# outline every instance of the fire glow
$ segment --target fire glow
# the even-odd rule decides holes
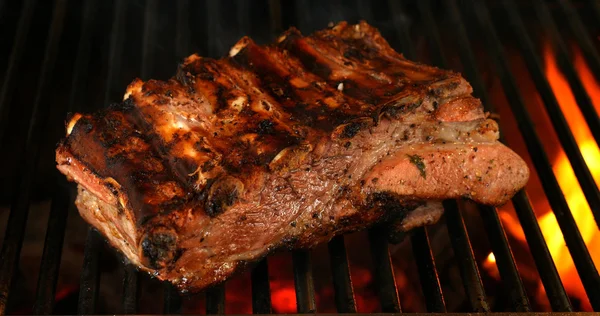
[[[587,165],[591,172],[596,183],[600,183],[600,151],[580,111],[567,81],[560,71],[553,53],[548,44],[544,50],[544,60],[546,76],[563,113],[571,129]],[[596,223],[569,161],[562,149],[555,156],[551,156],[553,169],[582,236],[597,267],[600,262],[600,237]],[[592,310],[557,222],[554,213],[550,210],[536,210],[538,222],[565,288],[569,296],[580,301],[582,309],[586,311]],[[574,66],[597,111],[600,107],[600,86],[587,66],[579,50],[574,49]],[[503,210],[500,214],[502,221],[510,236],[522,243],[526,242],[524,234],[515,216]],[[499,278],[493,253],[490,253],[484,263],[484,267],[495,277]],[[546,295],[540,280],[538,297]]]

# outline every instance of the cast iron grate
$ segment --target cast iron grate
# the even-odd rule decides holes
[[[410,32],[418,32],[427,39],[431,49],[429,62],[444,68],[449,67],[439,26],[440,16],[451,24],[464,75],[490,112],[495,112],[476,61],[468,30],[474,29],[483,39],[486,53],[500,81],[545,192],[563,235],[593,309],[600,312],[600,277],[554,174],[548,158],[528,112],[507,61],[497,22],[500,17],[516,43],[579,182],[596,220],[600,222],[600,193],[548,82],[524,19],[534,19],[547,33],[556,50],[559,64],[575,94],[576,99],[597,144],[600,134],[600,121],[591,100],[573,66],[565,42],[554,17],[557,11],[569,18],[567,25],[595,75],[600,79],[600,57],[575,6],[582,5],[600,19],[599,3],[571,3],[566,0],[547,2],[536,0],[526,4],[514,1],[485,2],[475,1],[330,1],[326,2],[265,0],[261,1],[128,1],[114,0],[106,17],[98,17],[99,7],[107,4],[99,0],[73,1],[62,0],[46,1],[25,0],[21,5],[0,1],[0,21],[10,39],[10,50],[3,51],[0,99],[0,138],[5,154],[16,155],[16,174],[11,197],[10,214],[0,256],[0,315],[4,315],[18,267],[31,198],[49,113],[90,110],[117,100],[126,80],[134,76],[166,78],[175,61],[194,51],[213,56],[221,55],[230,43],[222,40],[249,33],[260,42],[266,42],[288,26],[295,25],[305,33],[325,26],[328,20],[366,20],[376,26],[381,13],[389,15],[390,43],[410,59],[419,60]],[[53,173],[55,184],[33,312],[37,314],[52,314],[68,211],[73,206],[72,195],[63,177]],[[51,12],[46,38],[37,44],[42,53],[25,137],[15,150],[9,146],[11,114],[20,103],[13,101],[13,93],[19,83],[20,68],[30,61],[25,58],[30,28],[41,21],[35,17],[45,10]],[[515,195],[513,202],[553,311],[565,312],[573,310],[539,226],[526,192],[522,191]],[[444,201],[445,219],[471,310],[477,312],[490,312],[485,292],[466,228],[456,201]],[[518,312],[528,312],[532,309],[497,210],[481,205],[480,212],[512,309]],[[380,231],[372,230],[369,235],[376,284],[382,313],[402,312],[386,237]],[[446,312],[446,307],[426,228],[419,228],[410,236],[428,312]],[[78,314],[93,314],[97,311],[101,236],[93,229],[88,230],[81,275]],[[344,238],[340,236],[333,239],[328,246],[331,261],[335,303],[339,313],[357,312]],[[293,265],[298,313],[317,312],[309,251],[293,251]],[[252,307],[254,313],[272,313],[267,262],[263,260],[252,272]],[[70,53],[73,62],[70,87],[61,87],[68,96],[65,106],[54,107],[48,100],[57,92],[53,82],[57,69],[57,56],[69,45],[73,48]],[[134,268],[124,264],[122,313],[134,314],[138,311],[137,300],[139,285],[138,274]],[[89,80],[91,57],[100,32],[103,39],[106,60],[99,80]],[[206,311],[209,315],[226,312],[224,285],[208,289],[206,296]],[[164,313],[181,313],[181,299],[171,286],[164,285]],[[91,101],[83,92],[89,83],[104,86],[104,92]],[[79,27],[75,45],[66,43],[65,27],[74,23]],[[404,20],[408,11],[417,16],[421,27],[417,30]],[[172,45],[157,44],[162,38],[175,34]],[[166,13],[172,15],[174,24],[167,26],[161,21]],[[141,50],[140,60],[132,60],[128,50]],[[230,29],[237,29],[240,33],[230,34]]]

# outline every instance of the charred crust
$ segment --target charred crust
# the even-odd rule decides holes
[[[207,81],[214,81],[214,75],[211,73],[205,72],[201,72],[203,73],[199,73],[198,76],[201,79]]]
[[[90,133],[93,129],[94,127],[92,123],[89,119],[85,118],[82,118],[76,123],[81,124],[82,127],[83,125],[83,129],[85,133]]]
[[[198,70],[197,77],[198,77],[202,80],[209,81],[211,82],[215,80],[214,76],[204,65],[200,65]]]
[[[222,213],[236,202],[243,188],[243,184],[239,180],[229,176],[216,180],[209,188],[205,203],[205,212],[211,217],[215,217]]]
[[[172,232],[168,230],[157,229],[157,231],[147,234],[142,241],[141,245],[143,256],[147,261],[149,266],[155,269],[160,269],[166,266],[176,258],[177,236]]]
[[[368,210],[377,210],[384,213],[380,222],[385,222],[392,218],[395,220],[403,220],[408,214],[419,206],[423,204],[423,202],[413,201],[405,201],[397,194],[390,192],[377,192],[368,196],[366,205]]]
[[[351,138],[355,136],[360,130],[363,126],[364,125],[360,122],[351,122],[344,127],[340,135],[340,138]]]
[[[202,172],[206,173],[207,172],[211,171],[215,166],[214,162],[211,160],[207,160],[209,161],[204,162],[201,167]]]
[[[350,47],[344,51],[343,56],[348,59],[355,59],[361,61],[366,57],[361,53],[361,51],[356,48],[352,47]]]
[[[275,126],[273,122],[269,120],[265,119],[266,120],[263,120],[258,123],[257,132],[260,135],[271,135],[275,134]]]
[[[226,109],[228,105],[227,104],[225,96],[226,92],[225,88],[221,85],[218,85],[215,94],[217,102],[217,106],[218,106],[215,112],[217,112],[221,110]]]
[[[188,68],[184,66],[179,68],[179,71],[177,71],[175,79],[183,85],[186,86],[190,86],[192,82],[193,78],[189,78],[191,77],[191,75],[187,69]]]
[[[167,202],[163,203],[160,204],[158,209],[160,210],[160,215],[165,215],[171,213],[180,209],[188,202],[188,198],[184,197],[175,197],[177,198],[173,198]]]
[[[392,224],[387,227],[387,236],[388,242],[395,245],[401,243],[406,237],[410,235],[410,233],[398,229]]]
[[[384,107],[381,112],[389,117],[394,119],[398,119],[402,114],[405,114],[412,111],[416,109],[422,104],[422,100],[421,100],[413,102],[407,103],[406,103],[399,105],[389,105]]]

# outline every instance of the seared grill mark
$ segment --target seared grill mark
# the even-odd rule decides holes
[[[331,76],[332,71],[326,63],[321,60],[308,44],[303,41],[303,38],[297,29],[291,29],[283,35],[286,38],[280,44],[281,47],[291,52],[305,65],[306,69],[322,78],[327,79]]]
[[[429,66],[425,67],[418,63],[408,61],[394,51],[389,49],[386,41],[377,34],[368,34],[371,30],[367,28],[362,35],[344,22],[331,29],[318,32],[310,39],[319,44],[314,46],[323,54],[334,56],[333,60],[338,60],[340,66],[366,75],[371,78],[378,78],[382,80],[390,80],[396,87],[411,83],[411,89],[418,93],[426,91],[437,96],[441,96],[440,90],[432,90],[430,85],[436,82],[444,82],[451,77],[457,80],[447,80],[454,85],[446,85],[447,91],[451,91],[457,87],[461,79],[459,74]],[[392,90],[402,90],[381,85],[377,86],[385,92],[381,95],[375,90],[376,95],[385,97],[393,95]]]
[[[161,157],[151,145],[150,136],[140,132],[144,129],[132,123],[132,109],[125,107],[113,107],[111,111],[102,112],[93,118],[81,118],[83,124],[76,124],[67,143],[72,153],[77,156],[86,157],[92,172],[97,174],[104,178],[111,178],[117,181],[128,197],[129,207],[135,211],[132,216],[138,220],[147,216],[153,216],[166,210],[161,203],[171,203],[179,199],[186,200],[183,188],[177,182],[173,182],[175,176],[163,163]],[[178,209],[174,206],[171,210]]]
[[[253,84],[260,89],[267,92],[272,98],[282,106],[282,110],[290,113],[291,118],[297,121],[296,124],[300,124],[307,127],[313,127],[318,118],[316,113],[310,111],[308,107],[296,106],[307,104],[296,89],[290,84],[291,74],[286,70],[277,66],[267,53],[261,48],[251,42],[245,47],[236,55],[232,59],[233,64],[253,73]]]
[[[342,53],[339,48],[330,46],[332,42],[321,39],[316,35],[312,37],[299,37],[295,32],[291,32],[279,45],[283,48],[288,50],[303,63],[305,68],[310,71],[311,67],[303,56],[310,55],[331,70],[325,77],[317,72],[313,72],[325,80],[329,86],[341,92],[349,98],[360,101],[370,106],[362,108],[362,116],[366,112],[374,112],[379,105],[392,99],[398,94],[412,90],[418,93],[419,87],[407,86],[408,79],[404,76],[399,78],[390,74],[389,68],[398,68],[387,64],[392,62],[381,57],[379,63],[387,67],[374,69],[372,65],[366,63],[356,62],[357,50],[362,46],[349,48],[354,51],[349,54]],[[374,55],[370,53],[366,55]]]

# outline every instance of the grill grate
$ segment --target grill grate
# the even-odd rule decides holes
[[[3,150],[17,156],[19,174],[15,178],[9,217],[0,255],[0,315],[4,315],[18,269],[35,179],[51,108],[58,112],[90,110],[95,102],[85,95],[87,85],[99,84],[104,87],[98,100],[105,106],[117,97],[127,80],[139,73],[143,78],[157,77],[174,62],[160,62],[165,55],[180,58],[195,50],[214,56],[221,55],[224,48],[233,43],[224,43],[221,38],[239,38],[229,34],[221,20],[235,20],[235,27],[243,33],[250,32],[258,39],[268,40],[290,25],[296,25],[305,33],[324,26],[316,1],[243,1],[235,3],[235,11],[227,11],[233,3],[226,1],[195,2],[182,0],[174,4],[158,0],[136,1],[114,1],[106,27],[106,61],[102,65],[101,82],[89,79],[94,68],[94,41],[98,40],[100,0],[87,0],[80,4],[65,0],[54,0],[41,63],[31,113],[27,118],[28,129],[24,142],[15,149],[7,146],[10,113],[19,105],[14,96],[28,43],[39,1],[27,0],[20,7],[12,47],[8,53],[0,94],[0,138]],[[509,29],[521,54],[596,221],[600,227],[600,193],[543,70],[542,64],[523,19],[524,11],[514,0],[491,3],[469,0],[466,5],[453,1],[375,1],[356,0],[349,2],[327,1],[323,12],[331,12],[327,19],[364,19],[377,25],[380,6],[390,15],[390,27],[396,39],[389,41],[411,60],[420,60],[406,17],[407,7],[414,7],[421,17],[422,29],[431,50],[431,63],[442,68],[450,68],[438,22],[440,13],[452,23],[456,47],[466,77],[489,112],[495,112],[494,104],[487,92],[467,30],[473,28],[484,41],[485,50],[499,79],[539,177],[593,309],[600,312],[600,277],[561,189],[540,139],[509,66],[504,47],[490,12],[507,19]],[[571,60],[569,52],[553,16],[555,10],[567,17],[569,29],[594,74],[600,80],[600,57],[588,31],[572,3],[566,0],[551,2],[535,0],[531,5],[557,53],[557,61],[575,95],[576,101],[596,142],[600,135],[600,120]],[[69,208],[73,208],[74,193],[64,178],[55,172],[52,179],[54,188],[33,310],[35,314],[52,314]],[[526,192],[521,190],[512,201],[553,311],[562,312],[574,311],[562,283]],[[468,232],[456,201],[444,201],[445,221],[470,309],[476,312],[491,312]],[[512,310],[519,312],[533,311],[497,209],[480,205],[480,212]],[[383,313],[396,313],[402,311],[386,236],[381,230],[371,230],[368,235],[374,269],[374,280]],[[428,312],[446,312],[446,305],[430,243],[427,228],[417,228],[410,237]],[[90,228],[86,238],[77,312],[81,314],[97,313],[103,240],[98,232]],[[339,313],[355,313],[357,309],[344,236],[338,236],[328,244],[332,272],[335,305]],[[56,90],[53,79],[64,36],[65,25],[74,18],[80,21],[70,86],[68,102],[64,108],[54,108],[47,100]],[[315,313],[317,309],[310,251],[293,251],[292,258],[298,313]],[[263,260],[251,272],[253,313],[272,313],[267,260]],[[131,265],[123,264],[121,314],[137,314],[140,283],[138,273]],[[225,284],[206,290],[206,314],[225,313]],[[182,299],[170,285],[164,285],[164,313],[175,314],[182,312]],[[174,6],[175,25],[159,29],[162,11],[170,4]],[[0,1],[0,20],[8,16],[9,4]],[[165,48],[161,36],[174,35],[173,45]],[[600,19],[600,4],[592,3],[589,8]],[[142,51],[138,59],[130,53],[129,49]]]

